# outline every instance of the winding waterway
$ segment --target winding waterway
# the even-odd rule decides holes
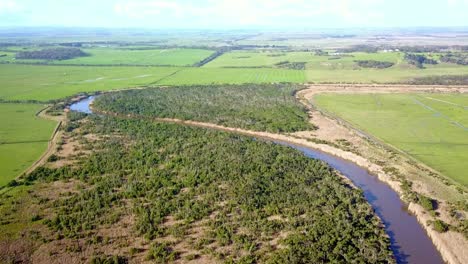
[[[442,264],[444,261],[425,231],[414,216],[406,210],[406,206],[401,200],[398,195],[391,187],[379,180],[365,169],[351,162],[317,150],[292,144],[287,142],[275,141],[275,143],[288,146],[300,151],[308,157],[321,160],[325,162],[348,178],[358,187],[362,190],[366,199],[370,203],[377,215],[381,218],[385,225],[385,229],[391,240],[391,246],[398,263],[435,264]],[[92,110],[90,106],[95,97],[88,97],[69,106],[71,110],[90,114]]]

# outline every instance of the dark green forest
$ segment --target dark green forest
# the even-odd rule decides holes
[[[395,64],[392,62],[383,61],[367,60],[359,60],[355,61],[358,66],[365,68],[370,68],[383,69],[388,68],[393,66]]]
[[[302,86],[290,84],[262,85],[251,84],[249,85],[197,86],[188,86],[165,88],[150,88],[142,90],[133,90],[114,93],[109,93],[99,96],[95,101],[93,106],[97,109],[103,111],[149,117],[172,118],[209,122],[230,127],[236,127],[260,131],[277,132],[292,132],[315,129],[313,125],[308,122],[308,115],[306,110],[294,97],[296,91],[302,88]]]
[[[329,166],[320,161],[308,158],[301,153],[288,147],[223,132],[177,125],[95,115],[73,121],[80,126],[73,131],[82,141],[87,134],[98,136],[102,140],[86,142],[86,149],[92,150],[91,154],[83,156],[75,165],[60,168],[40,167],[17,184],[49,183],[74,179],[83,183],[80,192],[71,192],[57,200],[45,201],[42,206],[51,208],[51,214],[37,216],[54,234],[55,239],[89,240],[86,245],[100,245],[105,241],[112,242],[109,238],[97,236],[97,230],[115,225],[129,214],[135,219],[130,231],[133,237],[143,237],[151,245],[148,251],[131,244],[124,245],[123,253],[113,258],[125,261],[132,258],[132,254],[145,254],[145,259],[163,263],[181,258],[188,260],[208,256],[226,263],[394,263],[384,229],[360,191],[345,184]],[[187,255],[181,248],[185,247],[197,252]],[[94,259],[95,263],[110,257],[104,255]],[[174,219],[177,224],[168,225],[168,219]]]
[[[77,48],[49,48],[45,49],[32,51],[23,51],[16,53],[16,59],[29,59],[50,60],[65,60],[74,58],[79,57],[88,56],[88,54]]]

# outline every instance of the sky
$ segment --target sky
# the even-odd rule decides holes
[[[0,27],[58,26],[77,27],[116,27],[121,28],[132,27],[163,29],[169,28],[190,29],[235,29],[264,27],[269,28],[337,28],[360,27],[419,27],[423,26],[434,27],[468,26],[468,0],[190,0],[28,0],[0,0]]]

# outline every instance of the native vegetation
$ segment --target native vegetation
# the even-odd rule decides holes
[[[304,130],[309,130],[315,128],[308,121],[308,115],[304,107],[295,99],[294,93],[303,86],[289,84],[263,85],[250,84],[246,85],[200,86],[187,86],[167,88],[153,88],[141,90],[136,90],[105,94],[97,98],[93,104],[95,108],[101,111],[152,118],[152,117],[169,118],[210,122],[225,126],[272,132],[294,132]]]
[[[49,48],[47,49],[38,50],[30,51],[23,51],[16,53],[16,59],[22,59],[43,60],[65,60],[72,59],[78,57],[84,57],[89,55],[78,48]]]
[[[50,186],[73,181],[81,187],[72,192],[66,192],[58,198],[48,197],[46,191],[32,195],[41,201],[39,218],[51,233],[41,231],[38,235],[45,244],[60,240],[64,243],[78,242],[71,251],[60,247],[54,254],[79,254],[85,250],[98,253],[105,248],[97,246],[111,243],[117,247],[116,252],[133,252],[127,257],[165,262],[181,258],[192,259],[203,257],[227,262],[232,261],[245,263],[324,262],[394,262],[384,230],[360,191],[343,183],[333,170],[322,162],[305,157],[302,153],[284,146],[222,132],[140,120],[95,115],[87,118],[86,122],[74,120],[81,124],[74,132],[76,136],[92,134],[99,141],[86,141],[85,148],[92,151],[78,159],[73,166],[39,168],[19,181],[16,188],[32,184]],[[125,230],[124,244],[117,242],[119,238],[102,235],[102,231],[119,227],[121,222],[129,217],[134,220]],[[135,244],[129,237],[141,237],[150,244],[150,248]],[[104,253],[103,257],[94,257],[95,262],[113,259]]]
[[[388,68],[393,66],[395,64],[392,62],[381,61],[369,60],[359,60],[355,61],[358,66],[365,68],[370,68],[383,69]]]

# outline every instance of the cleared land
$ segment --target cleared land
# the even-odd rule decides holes
[[[355,66],[354,60],[375,60],[388,61],[396,63],[403,59],[403,54],[398,52],[386,53],[368,53],[358,52],[340,55],[318,56],[312,51],[308,52],[266,51],[259,51],[255,52],[249,51],[235,51],[224,54],[215,60],[204,66],[207,67],[270,67],[282,61],[299,62],[306,62],[309,69],[310,68],[334,68],[339,69],[344,67],[351,68]]]
[[[83,49],[84,52],[90,54],[90,56],[54,62],[56,64],[74,64],[97,65],[155,65],[188,66],[192,65],[211,55],[214,51],[210,50],[194,49],[156,49],[150,50],[144,49],[140,50],[136,49],[123,49],[101,48],[96,48],[94,49]]]
[[[320,94],[315,96],[315,102],[319,107],[339,116],[361,129],[400,149],[449,177],[464,185],[468,185],[468,177],[465,162],[468,158],[468,95],[464,94],[455,95],[445,94]]]
[[[31,165],[45,150],[47,146],[53,130],[56,125],[56,122],[39,118],[34,115],[44,106],[36,104],[0,104],[0,122],[2,125],[0,128],[0,186],[4,185],[17,176]]]
[[[91,67],[69,66],[48,66],[26,65],[9,65],[5,64],[0,66],[0,98],[4,100],[35,100],[44,101],[63,98],[81,92],[103,91],[107,90],[132,87],[150,84],[176,72],[180,68],[170,67]]]
[[[459,75],[468,74],[468,67],[454,64],[442,63],[435,65],[425,65],[425,69],[419,69],[407,63],[404,59],[404,53],[400,52],[390,52],[368,53],[363,52],[341,53],[336,53],[332,51],[326,56],[315,55],[314,52],[297,52],[263,51],[252,52],[240,51],[235,51],[224,54],[218,58],[203,67],[208,68],[275,67],[275,64],[286,61],[293,62],[305,62],[305,81],[319,83],[391,83],[404,82],[417,77],[445,75]],[[361,61],[363,60],[370,60],[390,62],[395,64],[393,66],[385,69],[376,69],[359,67],[355,61]],[[425,54],[431,58],[438,58],[440,54]]]
[[[304,71],[297,70],[279,69],[259,68],[251,69],[247,68],[243,69],[213,68],[184,68],[184,69],[171,76],[162,80],[157,84],[168,85],[184,85],[219,84],[232,84],[255,83],[276,83],[281,82],[302,83],[306,82]]]

